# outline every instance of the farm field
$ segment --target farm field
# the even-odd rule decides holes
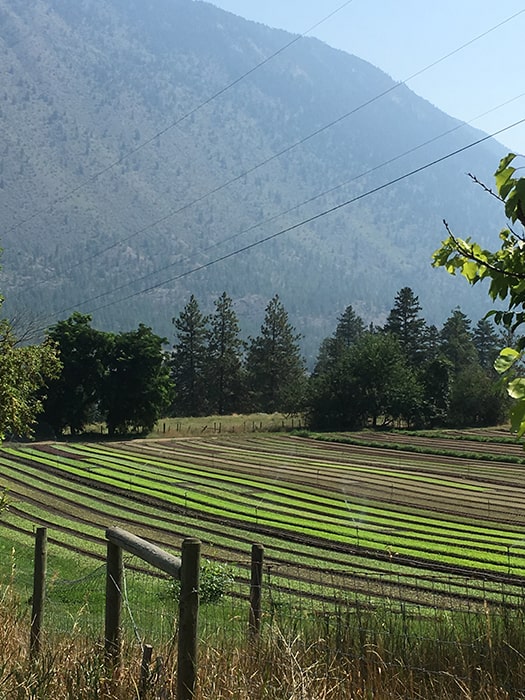
[[[234,564],[239,583],[248,582],[250,545],[254,542],[264,544],[267,582],[276,591],[294,591],[320,601],[334,594],[373,605],[387,599],[403,605],[449,609],[492,602],[520,606],[525,575],[525,469],[518,461],[522,447],[494,437],[486,444],[476,440],[377,433],[378,445],[341,444],[288,435],[256,433],[245,435],[138,440],[112,443],[38,443],[30,445],[5,444],[0,451],[0,485],[8,488],[12,503],[1,527],[13,538],[29,538],[35,525],[47,525],[52,543],[92,561],[102,560],[105,551],[104,528],[116,524],[177,553],[185,536],[200,537],[206,558]],[[403,443],[418,446],[418,454],[403,450]]]

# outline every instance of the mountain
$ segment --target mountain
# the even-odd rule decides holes
[[[494,245],[503,222],[499,203],[468,179],[469,171],[488,184],[505,149],[491,139],[386,187],[390,181],[481,138],[483,134],[451,118],[367,62],[310,38],[300,38],[255,70],[256,66],[294,39],[293,35],[248,21],[197,0],[0,0],[1,52],[0,107],[0,245],[4,248],[0,287],[6,298],[5,313],[20,317],[32,313],[36,326],[45,327],[77,310],[93,314],[94,325],[102,329],[127,330],[143,322],[173,342],[172,320],[194,292],[206,312],[224,290],[232,297],[245,333],[257,333],[267,301],[278,292],[297,330],[305,336],[304,352],[312,359],[321,338],[333,332],[338,314],[350,303],[366,322],[383,322],[400,287],[410,286],[420,298],[426,320],[440,325],[457,303],[476,321],[489,307],[483,292],[430,268],[430,255],[446,234],[441,220],[445,217],[454,231]],[[355,197],[359,199],[328,214],[313,218]],[[305,220],[309,223],[257,243]]]

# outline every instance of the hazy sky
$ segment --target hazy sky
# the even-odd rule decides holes
[[[491,133],[525,117],[525,61],[523,49],[525,33],[525,2],[521,0],[507,0],[500,2],[481,0],[352,0],[310,33],[334,47],[348,51],[374,64],[397,80],[402,81],[516,14],[520,14],[408,82],[408,87],[449,114]],[[344,4],[344,0],[211,0],[212,4],[246,18],[301,34]],[[516,152],[525,153],[525,124],[497,136],[498,140]],[[511,100],[509,104],[471,122],[476,117]]]

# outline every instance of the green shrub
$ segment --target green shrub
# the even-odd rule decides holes
[[[234,583],[233,568],[227,564],[205,560],[201,562],[200,575],[200,584],[199,588],[201,604],[213,604],[218,602],[228,591]],[[180,594],[180,581],[174,580],[171,584],[171,592],[178,601]]]

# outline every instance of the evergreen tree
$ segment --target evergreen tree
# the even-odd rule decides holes
[[[277,294],[271,300],[266,307],[264,320],[258,336],[250,340],[246,361],[247,383],[251,398],[252,408],[269,413],[277,411],[296,412],[302,408],[306,383],[304,362],[301,356],[298,342],[300,337],[289,322],[287,313]]]
[[[455,373],[459,373],[464,368],[478,361],[476,348],[474,344],[473,335],[471,328],[471,320],[457,307],[445,322],[441,331],[441,350],[445,356],[451,363]]]
[[[207,328],[208,318],[202,314],[195,296],[191,295],[190,299],[178,317],[171,319],[177,331],[177,341],[173,347],[171,359],[171,373],[174,384],[175,397],[173,405],[173,411],[175,415],[205,415],[208,408],[208,401],[206,381],[206,370],[208,329]]]
[[[334,335],[334,339],[337,344],[345,348],[349,348],[352,345],[361,337],[365,330],[365,325],[363,321],[355,312],[352,306],[348,305],[341,316],[339,317],[337,326]]]
[[[481,318],[478,322],[474,330],[473,341],[477,351],[479,362],[482,368],[490,374],[494,372],[493,364],[499,352],[501,340],[500,336],[496,332],[492,323],[487,318]]]
[[[394,301],[394,306],[391,310],[383,329],[397,338],[409,362],[413,365],[417,365],[423,359],[426,323],[419,315],[422,309],[417,298],[410,287],[404,287],[397,294]]]
[[[314,376],[329,370],[339,359],[361,336],[365,330],[365,325],[361,318],[356,314],[351,305],[349,305],[338,319],[338,323],[334,335],[323,340],[320,347],[313,373]]]
[[[239,336],[240,330],[238,320],[234,310],[231,298],[224,292],[215,302],[215,312],[210,319],[210,329],[208,343],[207,374],[208,379],[207,383],[210,407],[212,411],[222,415],[239,410],[241,406],[242,372],[242,352],[245,345]]]

